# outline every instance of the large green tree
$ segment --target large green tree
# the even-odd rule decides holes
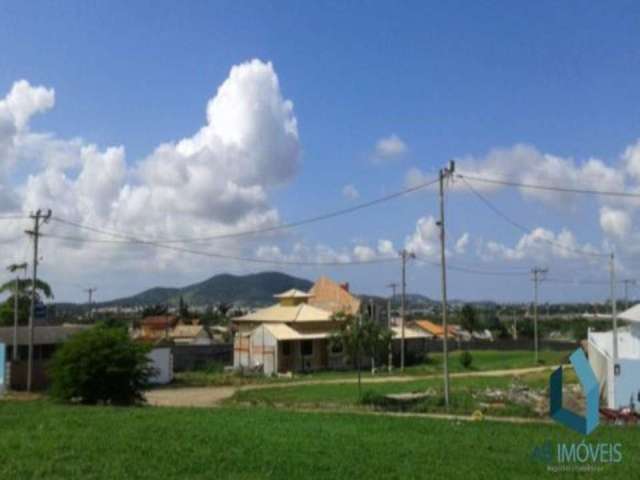
[[[16,285],[17,281],[18,297],[18,321],[20,325],[26,325],[29,319],[32,287],[33,283],[31,279],[15,279],[0,285],[0,294],[9,293],[8,297],[0,306],[0,325],[6,326],[14,324],[14,312]],[[36,281],[35,295],[37,303],[45,298],[49,299],[53,297],[53,293],[49,284],[41,280]]]

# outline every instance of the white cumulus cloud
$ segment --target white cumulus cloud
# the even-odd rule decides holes
[[[374,159],[378,161],[383,161],[397,158],[405,154],[409,150],[406,144],[396,133],[389,136],[379,139],[376,143],[374,151]]]

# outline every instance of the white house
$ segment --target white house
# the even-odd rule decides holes
[[[631,308],[618,314],[618,319],[627,321],[631,325],[618,328],[618,352],[617,359],[614,359],[614,348],[613,331],[603,332],[588,332],[588,353],[590,364],[595,373],[600,385],[600,394],[605,399],[609,408],[617,409],[633,405],[640,409],[640,303]]]

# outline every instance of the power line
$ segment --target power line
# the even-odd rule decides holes
[[[623,197],[640,198],[640,193],[608,191],[565,187],[548,185],[532,184],[509,180],[499,179],[494,179],[464,174],[457,174],[459,178],[491,184],[540,190],[569,193],[595,195]]]
[[[273,260],[254,257],[249,257],[230,255],[214,252],[208,252],[154,242],[148,241],[133,241],[129,242],[118,242],[150,246],[185,253],[201,256],[226,260],[231,260],[252,263],[275,265],[298,266],[346,266],[376,264],[389,263],[395,261],[395,259],[389,258],[381,258],[368,260],[352,261],[335,261],[319,262],[290,260]],[[76,242],[91,242],[91,240],[84,239],[80,237],[68,237],[51,234],[41,234],[42,237],[52,238]]]
[[[199,237],[190,237],[171,239],[159,239],[154,241],[160,243],[188,243],[253,236],[271,232],[290,229],[352,213],[367,208],[392,200],[397,198],[426,188],[438,182],[436,179],[371,200],[349,207],[337,210],[291,222],[277,225],[260,229],[248,230],[240,232]],[[53,220],[59,223],[95,232],[125,239],[131,241],[143,242],[148,241],[126,234],[106,230],[88,225],[75,222],[57,217],[53,217]],[[104,243],[119,243],[114,241]]]
[[[475,195],[492,211],[508,223],[519,230],[527,234],[529,234],[533,231],[529,228],[512,219],[499,209],[483,195],[479,192],[466,180],[465,176],[459,175],[459,176],[463,181],[466,187]],[[607,254],[595,253],[573,248],[556,241],[545,238],[539,238],[543,241],[563,250],[574,253],[587,256],[603,258],[608,256]]]

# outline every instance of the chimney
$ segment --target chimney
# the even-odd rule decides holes
[[[350,286],[349,287],[349,282],[344,282],[346,283],[341,283],[340,286],[343,289],[347,292],[351,291],[349,290]]]

